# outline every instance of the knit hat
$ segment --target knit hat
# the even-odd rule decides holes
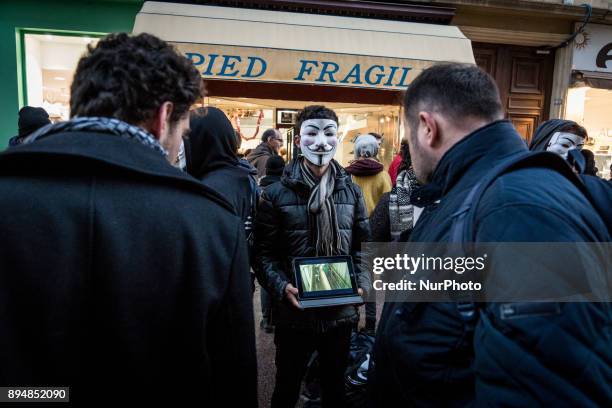
[[[18,136],[21,137],[27,136],[40,128],[51,123],[48,113],[42,108],[38,107],[24,106],[19,112],[18,126],[19,130]]]
[[[282,175],[283,170],[285,166],[285,162],[282,157],[277,155],[272,155],[266,162],[266,175]]]
[[[362,157],[373,158],[377,156],[378,152],[378,143],[377,139],[373,136],[369,134],[365,134],[357,137],[355,141],[354,150],[354,155],[356,160]]]

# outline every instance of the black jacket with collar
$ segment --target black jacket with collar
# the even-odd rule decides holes
[[[164,401],[176,398],[244,406],[256,406],[256,364],[249,270],[242,223],[221,197],[188,175],[172,167],[161,154],[137,142],[110,134],[72,131],[50,135],[29,144],[8,149],[0,155],[0,219],[0,377],[1,386],[21,385],[70,386],[70,402],[125,401]],[[238,394],[233,387],[237,382],[242,389]]]
[[[261,285],[267,289],[275,301],[274,318],[276,325],[305,330],[323,331],[333,326],[355,323],[358,319],[358,312],[356,306],[342,306],[310,310],[298,311],[284,299],[284,289],[288,283],[295,284],[291,263],[293,258],[315,256],[315,249],[307,209],[307,204],[311,189],[303,181],[299,163],[296,159],[286,167],[280,182],[272,184],[263,191],[256,221],[256,248],[257,276]],[[369,228],[367,214],[360,188],[352,182],[349,175],[342,168],[336,177],[333,195],[341,238],[341,254],[353,256],[359,285],[366,292],[371,285],[370,274],[359,266],[362,257],[361,244],[369,240]]]
[[[511,319],[500,318],[500,303],[484,303],[474,334],[467,330],[454,303],[386,303],[378,328],[374,357],[375,373],[369,378],[374,406],[510,406],[514,407],[554,405],[563,406],[607,406],[612,397],[612,349],[610,341],[611,314],[609,303],[560,303],[559,313],[547,316],[523,316]],[[546,168],[527,168],[503,174],[486,191],[477,208],[475,228],[477,242],[606,242],[610,240],[605,225],[588,200],[564,175]],[[449,149],[437,165],[430,183],[415,191],[410,200],[425,208],[409,237],[411,242],[449,242],[452,218],[473,186],[501,161],[514,155],[527,153],[527,147],[509,121],[498,121],[476,130]],[[518,278],[510,282],[516,288],[525,283]]]

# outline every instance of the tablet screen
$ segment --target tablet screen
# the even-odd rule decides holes
[[[325,263],[299,264],[299,269],[302,286],[303,296],[307,297],[312,296],[319,296],[327,294],[335,294],[340,295],[353,293],[353,288],[348,262],[329,262]]]

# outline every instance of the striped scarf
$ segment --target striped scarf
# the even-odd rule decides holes
[[[413,206],[410,202],[410,196],[412,191],[417,185],[416,176],[411,168],[399,173],[396,180],[396,184],[392,189],[389,198],[389,210],[390,230],[392,239],[396,241],[402,232],[413,227],[413,217],[414,211]]]
[[[156,151],[165,157],[169,154],[155,138],[152,134],[141,128],[114,118],[102,117],[76,117],[71,120],[48,125],[41,128],[30,135],[23,141],[23,144],[31,143],[46,136],[67,131],[83,131],[100,132],[114,135],[128,139],[134,140]]]
[[[303,158],[301,158],[300,167],[303,179],[310,189],[310,195],[307,206],[310,220],[311,229],[311,233],[315,244],[316,256],[325,256],[340,255],[341,241],[335,205],[332,196],[334,189],[336,176],[339,170],[339,166],[336,161],[331,161],[327,170],[320,179],[314,175],[305,163]]]

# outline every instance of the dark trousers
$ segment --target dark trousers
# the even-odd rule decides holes
[[[366,330],[374,331],[375,330],[376,322],[376,303],[375,301],[373,302],[366,302],[365,305],[365,314]]]
[[[294,407],[298,399],[301,385],[309,359],[314,351],[318,351],[322,407],[329,407],[340,408],[345,407],[344,375],[347,364],[351,332],[351,326],[342,326],[318,334],[293,330],[278,326],[275,333],[276,357],[276,382],[271,404],[271,408],[287,408]]]
[[[260,287],[260,299],[261,305],[262,317],[269,322],[270,317],[271,313],[271,307],[272,307],[270,295],[268,294],[267,290],[262,287]]]

